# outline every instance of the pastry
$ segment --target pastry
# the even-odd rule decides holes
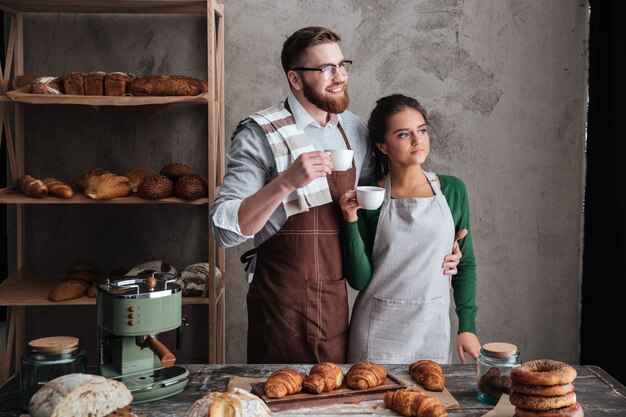
[[[264,393],[269,398],[281,398],[288,395],[300,392],[302,390],[305,377],[305,375],[295,370],[285,368],[273,372],[267,380],[264,387]]]
[[[386,369],[381,365],[370,362],[363,361],[355,364],[349,369],[346,375],[347,387],[360,390],[373,388],[381,384],[385,381],[387,374]]]
[[[385,407],[406,416],[425,417],[447,417],[448,414],[444,406],[435,398],[427,395],[415,388],[405,388],[394,391],[389,391],[385,393],[383,400]]]
[[[444,390],[445,381],[441,366],[436,362],[429,360],[420,360],[410,365],[409,370],[409,374],[421,385],[427,390],[440,392]]]
[[[344,376],[343,371],[335,364],[327,362],[323,362],[312,367],[309,374],[306,378],[303,384],[304,388],[310,392],[318,394],[335,390],[341,386]]]

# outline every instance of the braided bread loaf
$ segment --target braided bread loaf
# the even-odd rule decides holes
[[[427,395],[415,388],[406,388],[393,391],[389,391],[385,393],[384,400],[385,407],[392,410],[400,413],[406,416],[425,417],[448,417],[448,414],[444,406],[436,399]]]
[[[436,362],[428,360],[420,360],[410,365],[409,370],[409,374],[421,385],[427,390],[442,392],[444,387],[445,381],[441,366]]]
[[[347,384],[349,388],[362,390],[365,389],[370,389],[382,384],[386,380],[387,373],[386,369],[381,365],[366,361],[362,361],[355,364],[350,368],[346,375]]]
[[[305,375],[295,370],[284,368],[273,372],[265,383],[264,392],[268,398],[281,398],[287,395],[298,393],[302,390],[305,377]]]
[[[313,393],[319,394],[323,392],[327,392],[335,390],[341,386],[344,375],[342,370],[335,364],[327,362],[323,362],[312,367],[309,374],[304,381],[304,388]]]

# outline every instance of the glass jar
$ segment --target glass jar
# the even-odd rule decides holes
[[[477,362],[477,397],[479,401],[493,405],[497,403],[503,393],[509,394],[511,391],[511,386],[510,371],[521,364],[519,353],[516,346],[512,344],[499,342],[497,343],[488,343],[482,346]]]
[[[24,410],[28,411],[29,402],[34,393],[46,383],[51,380],[60,376],[73,373],[84,373],[86,366],[86,354],[79,343],[79,339],[74,337],[48,337],[29,341],[21,361],[20,382],[20,389],[21,405]]]

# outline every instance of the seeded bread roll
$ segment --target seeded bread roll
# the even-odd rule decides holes
[[[90,73],[85,74],[84,79],[84,87],[85,95],[95,95],[100,96],[104,95],[104,79],[107,74],[101,71],[88,72]]]
[[[64,77],[64,84],[65,94],[78,95],[85,95],[84,80],[84,74],[80,72],[74,72]]]
[[[175,184],[179,178],[185,175],[192,175],[193,171],[190,167],[182,163],[170,163],[165,166],[161,169],[160,174],[165,176],[169,178]]]
[[[141,198],[152,200],[165,198],[173,196],[174,188],[172,181],[164,175],[155,175],[146,177],[142,180],[138,187],[138,193]]]
[[[200,198],[207,197],[208,193],[208,186],[206,181],[200,176],[196,174],[186,175],[181,177],[176,181],[175,192],[176,196],[182,199],[191,201]]]

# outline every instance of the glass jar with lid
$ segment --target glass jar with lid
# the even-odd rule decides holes
[[[519,352],[516,346],[509,343],[496,342],[484,344],[481,349],[477,362],[477,398],[482,402],[493,405],[497,403],[503,393],[509,394],[511,391],[511,386],[510,371],[521,364]]]
[[[73,373],[84,373],[86,365],[86,354],[79,343],[79,338],[61,336],[57,337],[49,337],[33,340],[28,343],[21,361],[20,384],[21,407],[27,412],[30,399],[36,391],[49,381],[60,376]]]

